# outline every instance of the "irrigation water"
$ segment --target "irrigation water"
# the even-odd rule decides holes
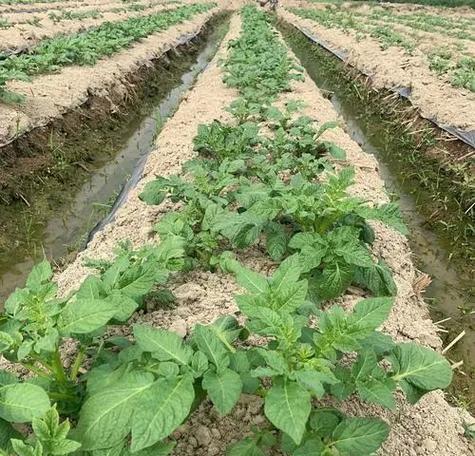
[[[219,16],[211,21],[205,30],[183,49],[172,52],[164,64],[159,61],[152,81],[146,80],[147,90],[145,96],[135,102],[129,111],[109,128],[102,128],[98,132],[90,132],[93,140],[86,143],[74,143],[73,147],[81,147],[93,150],[91,162],[66,165],[74,167],[73,172],[64,173],[69,177],[61,183],[56,180],[53,185],[46,185],[27,205],[20,202],[11,207],[0,209],[0,226],[3,230],[0,241],[0,303],[18,286],[22,286],[33,264],[45,256],[60,264],[67,262],[69,257],[85,246],[92,232],[102,228],[139,179],[148,155],[153,150],[155,138],[166,121],[177,108],[184,93],[192,87],[197,77],[206,67],[214,55],[228,27],[227,17]],[[62,146],[56,153],[59,161],[67,153]]]
[[[424,189],[418,189],[413,180],[406,179],[407,175],[413,173],[408,163],[403,163],[395,157],[399,157],[404,143],[400,140],[398,128],[393,128],[390,118],[380,116],[381,106],[371,106],[370,95],[362,96],[362,91],[369,89],[348,77],[348,68],[329,52],[312,42],[300,32],[287,24],[280,23],[279,27],[289,45],[318,87],[326,93],[347,126],[347,131],[352,137],[366,152],[374,155],[378,160],[380,171],[390,195],[398,201],[406,223],[411,233],[409,239],[415,262],[419,269],[429,275],[432,281],[425,291],[425,300],[429,305],[433,321],[445,320],[440,334],[446,345],[465,330],[465,335],[446,355],[453,361],[463,361],[463,365],[456,376],[452,389],[453,399],[460,405],[465,406],[475,413],[475,291],[473,287],[473,264],[468,260],[451,261],[451,245],[431,225],[426,214],[431,212],[423,211],[421,206],[428,203],[420,196]]]

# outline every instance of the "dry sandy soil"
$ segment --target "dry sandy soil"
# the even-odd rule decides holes
[[[74,1],[43,2],[39,1],[34,3],[26,4],[4,4],[0,5],[0,13],[14,12],[23,13],[29,13],[33,11],[38,11],[57,10],[67,8],[79,8],[87,6],[94,7],[106,4],[116,3],[116,1],[110,0],[85,0],[83,1],[78,0]]]
[[[51,3],[47,4],[43,3],[37,3],[33,5],[30,5],[34,11],[25,10],[13,11],[7,11],[12,9],[13,4],[6,8],[7,5],[0,5],[1,17],[7,19],[12,24],[25,22],[33,17],[37,17],[42,20],[48,16],[48,14],[53,12],[57,14],[68,11],[81,12],[91,10],[96,10],[100,11],[114,8],[123,7],[125,3],[115,0],[98,0],[94,2],[85,1],[77,4],[76,5],[68,3]],[[147,4],[151,2],[142,1],[136,3]],[[161,3],[157,1],[156,3]]]
[[[419,109],[423,117],[436,120],[443,125],[453,126],[466,131],[475,131],[475,93],[466,89],[453,87],[446,78],[440,77],[429,69],[427,54],[431,46],[430,41],[425,36],[422,40],[422,46],[409,55],[401,48],[392,46],[385,50],[381,49],[379,42],[371,37],[359,38],[353,30],[344,31],[339,29],[325,27],[314,21],[301,18],[282,8],[277,12],[282,19],[297,26],[324,43],[331,48],[342,53],[346,56],[345,61],[371,77],[374,87],[379,88],[409,88],[411,92],[410,99],[413,105]],[[446,36],[441,38],[437,34],[437,46],[446,44],[450,45],[454,41]],[[473,50],[472,43],[469,48]]]
[[[168,200],[157,206],[147,206],[137,198],[145,184],[157,175],[169,176],[180,172],[184,162],[194,156],[192,140],[199,124],[217,119],[222,121],[229,120],[229,115],[224,109],[237,95],[236,91],[224,85],[218,61],[226,55],[226,43],[238,34],[240,25],[239,17],[233,16],[230,30],[217,55],[199,78],[195,86],[184,98],[176,114],[169,120],[156,140],[156,147],[149,157],[141,180],[136,188],[131,191],[125,203],[119,210],[114,221],[96,234],[86,250],[79,254],[76,260],[56,277],[63,294],[76,289],[89,272],[82,264],[85,258],[110,258],[114,247],[119,240],[129,239],[137,247],[156,239],[151,226],[164,214],[174,207]],[[341,405],[350,414],[379,415],[390,423],[392,428],[390,437],[378,454],[386,456],[467,456],[473,454],[473,449],[463,435],[463,422],[472,419],[460,410],[448,405],[442,392],[432,392],[424,397],[416,406],[411,406],[400,396],[398,413],[387,411],[375,406],[364,405],[353,399]],[[395,306],[383,330],[399,340],[412,340],[437,349],[442,346],[436,328],[430,319],[426,304],[414,291],[413,285],[418,274],[412,262],[407,240],[395,232],[375,223],[377,239],[373,249],[391,266],[399,290]],[[175,278],[172,288],[177,298],[177,307],[172,310],[159,310],[146,314],[138,314],[135,319],[157,326],[169,328],[185,336],[196,322],[209,323],[220,315],[236,311],[232,295],[239,290],[231,276],[218,273],[197,271]],[[243,437],[253,426],[264,424],[261,400],[245,396],[228,416],[220,419],[206,402],[193,415],[190,421],[175,432],[178,444],[174,454],[200,456],[224,455],[226,446],[235,440]],[[325,132],[327,138],[347,150],[349,163],[356,167],[357,177],[352,192],[374,202],[384,202],[389,199],[384,190],[384,184],[378,173],[378,165],[374,158],[366,153],[341,128]],[[305,82],[294,82],[291,93],[282,95],[279,100],[281,104],[290,99],[304,99],[307,103],[306,114],[318,122],[337,119],[337,115],[329,101],[324,98],[310,78],[306,77]],[[257,270],[268,271],[270,266],[257,246],[242,254],[240,260]],[[349,294],[337,300],[345,307],[351,307],[359,297]]]
[[[121,93],[125,96],[130,90],[126,80],[128,74],[136,72],[138,68],[157,58],[188,36],[196,34],[209,19],[213,15],[220,11],[220,6],[204,13],[195,16],[192,20],[173,26],[166,30],[149,36],[134,45],[115,54],[111,57],[99,61],[93,66],[72,66],[64,67],[59,73],[42,75],[38,76],[27,82],[12,81],[7,84],[8,88],[15,92],[24,94],[27,98],[23,104],[17,106],[0,104],[0,148],[11,142],[17,137],[37,127],[47,125],[53,120],[83,104],[92,96],[96,94],[103,95],[112,92]],[[112,112],[115,106],[111,106]]]

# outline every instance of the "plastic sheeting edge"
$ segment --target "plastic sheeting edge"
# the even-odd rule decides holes
[[[449,125],[443,124],[433,117],[428,117],[419,113],[420,116],[431,122],[441,129],[465,143],[475,149],[475,130],[468,131]],[[313,35],[304,28],[300,26],[290,22],[291,25],[305,35],[308,39],[322,47],[334,55],[343,62],[348,63],[346,61],[348,54],[339,50],[334,48],[326,42]],[[407,87],[388,88],[400,96],[407,99],[412,103],[410,96],[411,96],[411,89]],[[372,79],[371,75],[359,69],[357,70],[359,71],[370,79]]]

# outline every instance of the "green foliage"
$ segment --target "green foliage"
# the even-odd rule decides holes
[[[65,10],[57,13],[55,12],[50,12],[47,17],[55,23],[60,22],[64,20],[73,20],[94,19],[101,18],[102,14],[97,10],[75,11],[69,10]]]
[[[453,84],[457,87],[463,87],[475,93],[475,58],[471,57],[463,57],[456,65],[454,71],[452,75],[452,80]]]
[[[120,22],[107,22],[87,31],[64,36],[63,35],[43,40],[28,53],[10,56],[0,62],[0,101],[19,102],[19,98],[4,89],[5,82],[14,79],[24,79],[28,76],[56,71],[64,66],[76,64],[81,65],[93,65],[101,58],[112,54],[151,34],[187,20],[195,15],[207,11],[216,5],[212,3],[186,5],[158,13],[136,18],[130,18]]]
[[[355,392],[364,401],[394,408],[394,392],[399,385],[412,401],[415,393],[422,394],[428,391],[446,386],[450,383],[452,372],[449,363],[437,353],[414,344],[396,344],[377,330],[390,313],[392,298],[375,298],[360,301],[351,312],[346,312],[340,307],[334,306],[325,311],[311,310],[306,301],[306,280],[301,278],[301,270],[297,257],[291,257],[282,263],[272,276],[267,278],[243,267],[237,262],[228,259],[227,268],[235,273],[238,283],[250,292],[236,298],[240,310],[247,318],[246,326],[250,332],[268,339],[268,344],[249,351],[255,352],[259,360],[257,366],[251,369],[251,375],[263,379],[272,379],[272,384],[265,398],[265,413],[270,422],[293,441],[293,445],[324,450],[335,446],[343,454],[369,454],[376,450],[388,435],[388,427],[382,421],[350,418],[344,419],[333,429],[317,436],[312,431],[312,396],[320,399],[327,394],[332,394],[342,400]],[[318,316],[317,326],[309,325],[309,310]],[[352,363],[345,355],[354,352],[360,353]],[[382,359],[391,364],[391,369],[384,369],[381,365]],[[269,382],[265,381],[260,388],[269,388]]]
[[[17,456],[59,456],[73,453],[81,447],[80,443],[67,438],[70,430],[70,425],[67,420],[60,423],[59,419],[59,415],[55,408],[51,407],[43,416],[37,417],[32,420],[32,426],[33,434],[26,442],[20,439],[12,438],[11,443],[12,448]]]
[[[283,44],[275,38],[274,32],[269,25],[267,17],[262,13],[245,7],[242,12],[243,22],[241,36],[230,43],[230,54],[225,64],[226,74],[224,80],[228,85],[238,88],[241,94],[246,100],[248,106],[260,111],[271,103],[278,93],[289,90],[291,80],[302,78],[301,68],[287,56],[287,52]]]
[[[116,403],[117,398],[124,398],[123,407],[130,406],[128,393],[135,401],[136,395],[153,385],[151,374],[132,372],[126,381],[126,389],[118,375],[105,384],[94,382],[95,368],[101,371],[118,353],[108,351],[117,345],[114,339],[103,338],[108,324],[124,324],[142,304],[146,295],[156,286],[163,287],[171,273],[184,267],[182,239],[170,237],[158,246],[151,246],[135,251],[127,244],[120,245],[115,261],[95,263],[101,274],[88,276],[78,290],[65,297],[58,297],[58,287],[52,280],[52,268],[45,260],[33,268],[23,289],[17,289],[6,301],[0,327],[0,348],[5,358],[30,370],[34,377],[25,382],[4,372],[0,389],[0,418],[7,423],[32,423],[35,439],[19,439],[20,435],[12,435],[12,446],[18,455],[59,455],[73,453],[81,444],[83,451],[95,445],[88,440],[100,435],[105,449],[122,443],[130,429],[108,421],[111,417],[128,413]],[[145,431],[140,423],[149,423],[149,416],[140,415],[134,429],[139,449],[151,446],[161,440],[154,429]],[[72,339],[77,347],[76,358],[66,366],[59,353],[66,338]],[[63,416],[80,419],[72,441],[68,438],[69,428],[67,421],[59,424],[58,412]],[[81,368],[87,356],[97,361],[87,376],[87,388]],[[122,343],[122,358],[127,360],[128,345]],[[179,411],[167,409],[167,413],[174,413],[177,420]],[[103,409],[110,399],[111,410]],[[87,428],[88,439],[82,433],[83,427]],[[55,404],[56,408],[50,409],[51,403]]]
[[[348,193],[355,172],[346,166],[336,173],[329,159],[344,160],[344,150],[322,138],[326,130],[337,127],[335,121],[317,126],[309,117],[298,116],[302,103],[291,101],[280,110],[271,105],[280,92],[291,89],[291,79],[302,77],[262,13],[251,7],[243,8],[243,35],[230,44],[230,54],[225,66],[227,83],[239,90],[240,97],[229,109],[236,119],[229,123],[214,122],[200,127],[194,144],[199,156],[184,166],[185,176],[161,177],[147,184],[140,197],[147,204],[161,204],[166,199],[180,203],[181,209],[165,215],[155,226],[161,244],[133,250],[128,242],[119,244],[114,260],[89,260],[87,264],[97,270],[67,296],[59,295],[50,265],[45,261],[34,267],[23,289],[17,289],[6,301],[0,323],[0,350],[6,359],[31,372],[27,380],[0,370],[0,454],[26,456],[51,456],[73,454],[88,456],[166,456],[175,444],[165,441],[202,401],[208,398],[221,416],[230,413],[245,392],[263,397],[266,424],[227,450],[230,456],[264,456],[277,448],[285,455],[328,455],[367,456],[376,452],[389,433],[389,426],[381,419],[344,416],[339,410],[318,407],[319,399],[343,400],[353,394],[365,402],[395,409],[394,393],[399,387],[413,403],[427,392],[449,385],[453,372],[448,362],[436,352],[412,343],[397,343],[380,331],[391,310],[396,289],[389,267],[370,250],[375,235],[368,221],[376,219],[404,233],[405,229],[395,204],[374,206]],[[235,297],[240,316],[223,315],[211,324],[196,324],[188,337],[144,324],[134,324],[128,337],[117,336],[113,326],[130,323],[131,316],[146,304],[149,295],[174,299],[166,286],[171,274],[200,266],[232,273],[245,293]],[[269,277],[241,265],[227,249],[238,250],[257,244],[275,261],[275,271]],[[340,296],[350,284],[361,286],[378,297],[359,300],[352,308],[324,305],[323,300]],[[66,340],[76,347],[75,358],[67,364],[61,355]],[[18,432],[20,422],[31,426],[31,432]]]

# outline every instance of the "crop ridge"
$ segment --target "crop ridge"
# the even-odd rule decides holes
[[[467,89],[452,87],[448,81],[441,80],[429,68],[429,64],[425,62],[426,57],[422,54],[406,55],[403,48],[393,46],[385,50],[381,49],[380,45],[375,38],[369,37],[359,41],[356,32],[329,28],[310,19],[306,19],[295,14],[295,10],[281,10],[277,13],[283,20],[306,30],[343,56],[343,60],[365,74],[371,75],[372,82],[375,88],[410,88],[410,100],[426,119],[435,119],[441,124],[470,132],[475,129],[475,121],[471,107],[474,99],[474,94]],[[373,59],[374,55],[378,55],[378,59]],[[414,66],[408,65],[412,61]]]
[[[35,46],[41,45],[44,40],[48,40],[56,37],[70,35],[74,33],[83,33],[94,29],[107,22],[118,23],[123,21],[132,17],[139,18],[160,12],[175,9],[180,5],[158,3],[152,4],[139,5],[145,7],[136,11],[127,10],[125,5],[120,11],[104,10],[98,9],[97,12],[97,17],[86,17],[68,20],[61,20],[61,15],[57,13],[50,13],[44,17],[37,15],[32,15],[35,19],[29,19],[29,21],[38,20],[38,26],[32,26],[27,21],[19,24],[9,21],[11,25],[10,27],[0,31],[0,54],[10,55],[18,55],[24,52],[29,52],[34,51]],[[74,10],[69,10],[73,13],[81,14]],[[46,23],[41,22],[46,19]],[[94,12],[96,10],[88,10]]]
[[[91,95],[98,94],[113,90],[126,93],[127,88],[123,81],[127,73],[132,73],[143,64],[157,58],[172,48],[182,40],[197,33],[210,18],[220,11],[219,7],[195,16],[190,20],[154,34],[106,59],[102,59],[92,66],[73,66],[63,67],[59,73],[36,76],[33,81],[24,85],[20,82],[12,83],[11,90],[26,94],[26,101],[20,108],[4,104],[0,104],[0,147],[6,146],[33,129],[44,126],[65,113],[84,104]]]

